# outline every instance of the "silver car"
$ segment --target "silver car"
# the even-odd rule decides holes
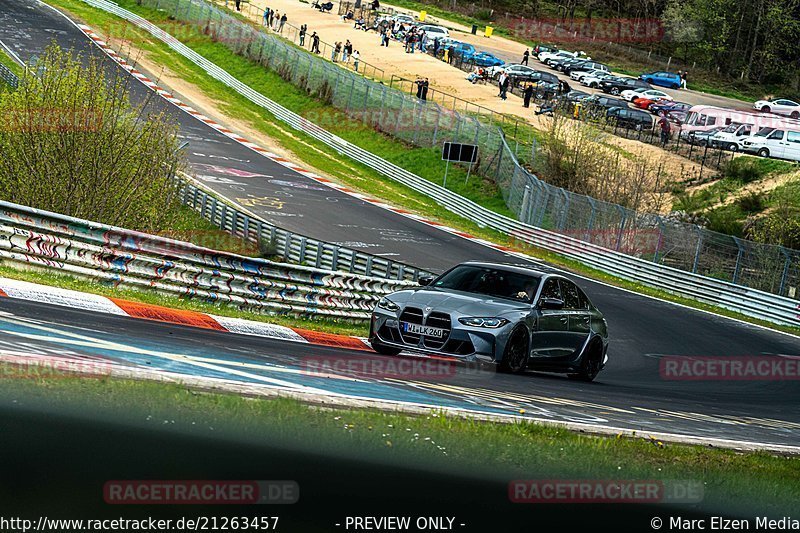
[[[419,279],[420,288],[399,291],[382,298],[374,309],[370,325],[369,342],[378,353],[393,356],[405,351],[444,355],[475,361],[496,363],[502,372],[521,373],[527,369],[565,373],[570,377],[592,381],[606,364],[608,343],[607,326],[602,314],[575,283],[565,277],[521,267],[488,263],[469,262],[458,265],[436,278]]]

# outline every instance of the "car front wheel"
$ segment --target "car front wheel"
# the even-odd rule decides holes
[[[762,148],[758,150],[757,154],[762,157],[769,157],[770,153],[768,149],[766,148]]]
[[[765,105],[761,109],[762,112],[770,112],[770,107]]]
[[[516,374],[524,372],[527,367],[529,356],[528,336],[526,331],[523,327],[519,327],[512,332],[506,344],[505,350],[501,361],[499,365],[499,370],[503,372]]]
[[[615,87],[611,89],[610,92],[613,95],[619,95],[620,91],[618,88]]]
[[[732,152],[738,152],[738,145],[734,143],[731,143],[729,146],[729,150]]]

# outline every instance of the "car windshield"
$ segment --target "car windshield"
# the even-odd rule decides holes
[[[756,136],[763,137],[767,137],[775,128],[768,127],[764,127],[759,130],[756,134]]]
[[[538,276],[521,273],[490,267],[471,265],[461,265],[446,273],[434,282],[432,286],[438,289],[447,289],[531,303],[536,292],[539,282]]]
[[[736,123],[732,123],[722,131],[726,133],[734,133],[740,128],[741,124]]]

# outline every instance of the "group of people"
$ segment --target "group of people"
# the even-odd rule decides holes
[[[262,25],[279,33],[282,33],[284,26],[288,19],[286,13],[281,15],[277,10],[274,10],[269,7],[265,7],[262,17]]]

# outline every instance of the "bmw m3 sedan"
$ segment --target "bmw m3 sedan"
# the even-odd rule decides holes
[[[606,322],[602,314],[574,282],[562,276],[521,267],[487,263],[467,262],[456,266],[436,278],[420,278],[420,288],[399,291],[382,298],[376,305],[371,317],[369,340],[375,351],[385,355],[396,355],[403,351],[443,355],[469,360],[496,363],[502,372],[521,373],[528,369],[549,372],[565,373],[571,378],[592,381],[607,363],[608,334]]]

